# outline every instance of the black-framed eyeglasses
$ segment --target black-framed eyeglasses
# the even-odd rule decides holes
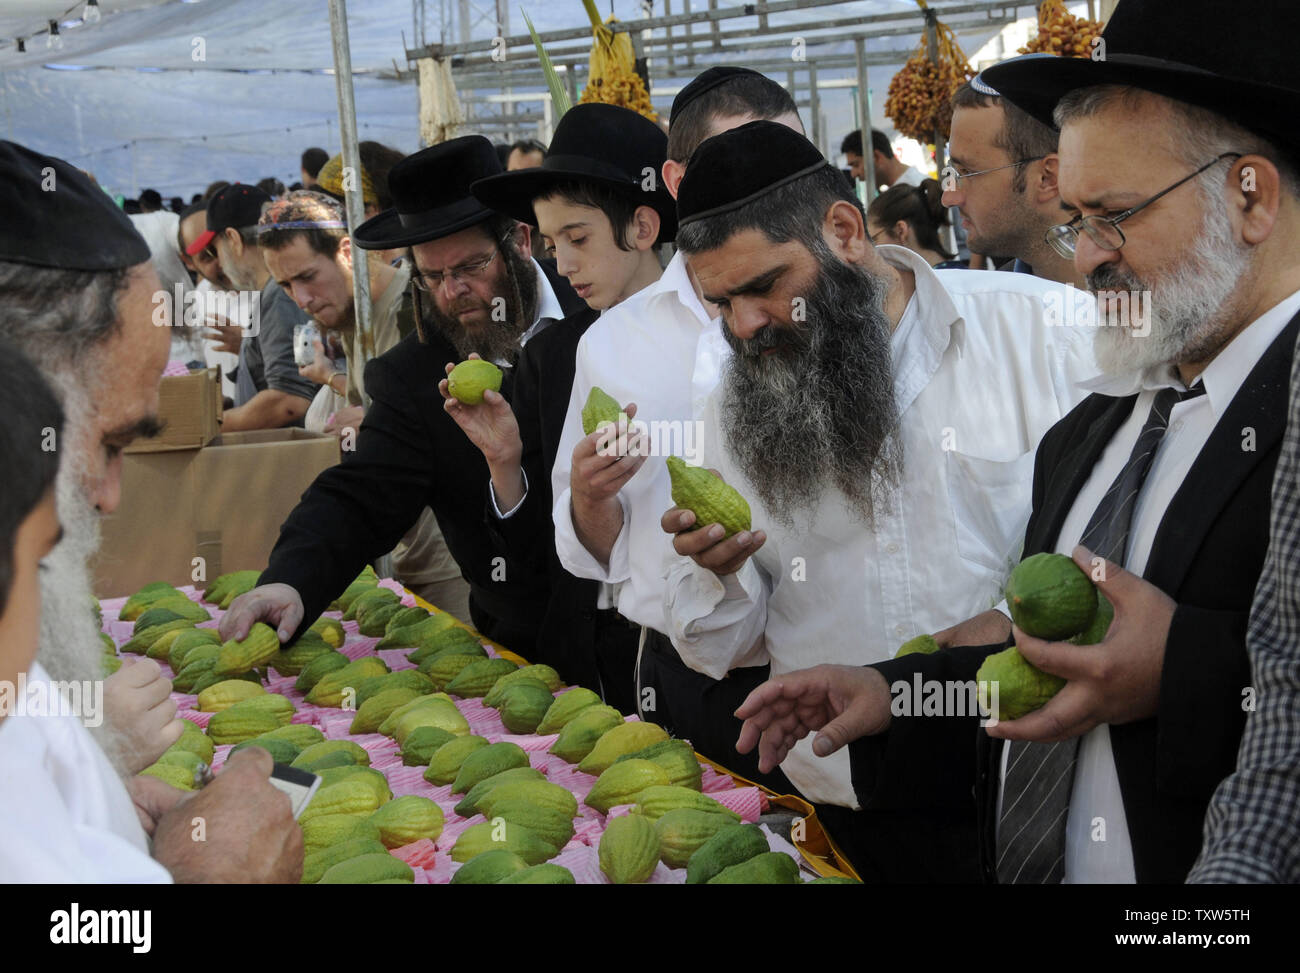
[[[1020,166],[1046,158],[1046,156],[1024,158],[1005,165],[966,173],[960,172],[950,159],[941,170],[941,178],[943,191],[953,191],[960,188],[961,181],[967,179],[993,172]]]
[[[1111,252],[1121,249],[1126,241],[1119,224],[1174,190],[1203,173],[1224,159],[1241,157],[1242,153],[1230,152],[1222,154],[1143,202],[1113,217],[1104,217],[1100,215],[1078,216],[1067,223],[1051,227],[1045,235],[1045,239],[1055,252],[1067,260],[1075,256],[1080,230],[1084,231],[1099,248]]]
[[[445,272],[412,272],[411,279],[414,286],[425,293],[432,294],[440,288],[448,277],[456,281],[461,282],[481,278],[500,253],[500,242],[497,248],[488,256],[451,268]]]

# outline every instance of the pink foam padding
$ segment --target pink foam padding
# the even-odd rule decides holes
[[[338,650],[349,659],[354,661],[364,656],[375,656],[375,648],[380,638],[358,636],[354,638],[348,638],[342,648]]]
[[[413,868],[413,885],[423,885],[436,884],[431,876],[431,872],[422,868]]]
[[[554,742],[558,735],[539,736],[533,735],[516,735],[505,733],[503,734],[488,735],[489,742],[510,742],[515,744],[526,752],[538,752],[545,753]]]
[[[584,797],[590,790],[597,778],[592,775],[577,770],[575,765],[568,764],[559,758],[548,754],[549,765],[544,769],[539,766],[551,781],[569,790],[575,794]]]
[[[119,613],[130,596],[119,596],[112,598],[100,600],[100,608],[106,620],[111,612],[115,615]]]
[[[209,712],[201,712],[196,709],[190,708],[183,710],[179,709],[179,703],[177,715],[194,723],[202,729],[206,731],[209,722],[214,714]]]
[[[435,842],[427,838],[422,838],[413,843],[389,850],[391,854],[417,869],[432,869],[436,867],[438,860]]]
[[[757,787],[746,787],[727,791],[712,792],[709,796],[716,800],[721,804],[740,815],[744,821],[752,823],[757,821],[761,813],[766,809],[767,803],[766,799]]]
[[[383,588],[387,588],[400,596],[401,602],[404,606],[411,607],[416,604],[414,595],[409,594],[401,583],[393,579],[386,578],[379,581],[378,586]]]
[[[449,884],[456,871],[460,868],[461,864],[453,861],[448,854],[444,855],[440,854],[437,863],[434,868],[424,870],[430,884]]]
[[[119,646],[127,641],[132,637],[134,625],[134,621],[108,621],[106,618],[103,630],[109,634]]]
[[[710,766],[701,763],[702,772],[701,791],[707,794],[730,790],[736,787],[736,782],[728,775],[720,774]]]
[[[476,824],[484,823],[486,819],[480,814],[476,814],[466,820],[454,815],[448,818],[445,822],[443,831],[437,842],[438,851],[450,854],[453,849],[458,838],[469,828]]]
[[[275,675],[269,678],[265,684],[268,692],[287,696],[291,692],[296,692],[293,687],[297,677],[292,675],[281,676]]]
[[[573,840],[585,845],[594,846],[598,845],[599,839],[605,828],[605,822],[583,816],[575,820],[575,832]],[[596,813],[588,809],[581,809],[585,812]]]
[[[417,664],[410,661],[407,656],[412,649],[404,648],[400,649],[384,649],[373,652],[394,672],[417,668]]]
[[[572,843],[551,861],[555,864],[566,868],[572,873],[577,884],[609,884],[609,880],[600,869],[597,848],[590,845],[576,845]]]
[[[223,744],[215,747],[213,761],[211,765],[211,769],[214,774],[220,771],[227,759],[234,745],[232,744]]]

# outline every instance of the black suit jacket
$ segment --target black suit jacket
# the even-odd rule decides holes
[[[529,563],[530,569],[547,575],[551,592],[537,638],[534,661],[553,665],[569,683],[597,688],[600,683],[594,660],[595,616],[598,582],[575,577],[563,568],[555,551],[551,475],[563,432],[575,369],[578,342],[600,313],[588,307],[551,326],[529,341],[520,356],[511,404],[519,426],[523,447],[522,464],[528,479],[529,493],[518,510],[510,517],[500,521],[489,508],[488,519],[494,526],[501,546],[513,557]]]
[[[1203,818],[1216,785],[1233,770],[1245,717],[1241,695],[1251,678],[1245,639],[1249,611],[1267,547],[1272,479],[1286,422],[1289,378],[1300,322],[1300,315],[1291,321],[1252,370],[1212,432],[1160,522],[1143,577],[1177,602],[1165,650],[1157,717],[1109,728],[1131,841],[1137,881],[1145,883],[1182,883],[1200,851]],[[855,788],[864,807],[968,807],[973,793],[984,878],[994,881],[996,811],[1002,747],[979,729],[977,718],[895,718],[887,734],[857,742],[852,749]],[[1036,453],[1032,513],[1027,527],[1024,556],[1055,549],[1060,528],[1107,443],[1131,413],[1136,396],[1119,398],[1093,394],[1047,432]],[[973,680],[984,657],[1003,646],[959,647],[927,656],[909,656],[877,665],[887,679]]]
[[[490,475],[484,458],[446,411],[438,388],[446,363],[460,359],[452,345],[438,333],[430,331],[424,344],[413,334],[367,365],[364,383],[372,399],[353,451],[344,454],[342,463],[320,474],[285,522],[260,583],[285,582],[300,592],[304,606],[304,625],[310,625],[367,563],[390,551],[415,522],[426,505],[433,510],[450,551],[471,587],[470,602],[480,631],[502,621],[508,630],[537,632],[548,600],[548,582],[545,572],[511,558],[484,517],[483,492]],[[567,315],[586,307],[548,261],[541,266]],[[507,369],[501,392],[510,399],[517,368]]]

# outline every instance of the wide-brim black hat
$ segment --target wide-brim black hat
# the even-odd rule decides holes
[[[1092,58],[1065,58],[1047,55],[1028,55],[985,69],[980,76],[1002,96],[1038,119],[1052,126],[1054,109],[1065,93],[1094,85],[1132,86],[1216,112],[1241,126],[1266,137],[1294,155],[1300,143],[1294,119],[1300,111],[1300,90],[1296,89],[1294,54],[1284,38],[1300,36],[1300,5],[1293,0],[1256,0],[1248,9],[1226,15],[1221,0],[1124,0],[1116,9]]]
[[[558,184],[575,181],[596,183],[615,190],[639,205],[651,206],[660,216],[659,244],[675,239],[677,223],[676,204],[662,182],[661,170],[667,155],[667,136],[660,127],[635,111],[607,104],[593,103],[577,105],[567,111],[557,126],[542,166],[508,172],[479,180],[470,187],[475,197],[487,207],[521,221],[537,225],[532,202]]]
[[[388,184],[395,205],[363,223],[353,231],[352,240],[360,249],[387,250],[433,241],[486,221],[496,214],[471,195],[470,187],[476,180],[502,172],[494,145],[482,135],[471,135],[443,142],[407,156],[390,169]]]

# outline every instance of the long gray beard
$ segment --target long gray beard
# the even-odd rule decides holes
[[[724,334],[735,353],[725,369],[722,417],[729,452],[772,517],[789,529],[797,511],[811,511],[829,487],[838,490],[857,519],[871,527],[877,514],[888,509],[904,469],[901,442],[896,434],[898,411],[894,393],[890,340],[892,327],[883,307],[889,281],[867,270],[850,266],[827,252],[817,255],[822,269],[806,304],[806,321],[762,329],[752,340],[737,340],[724,325]],[[777,355],[761,356],[768,348],[779,348]]]
[[[1232,225],[1222,201],[1202,192],[1205,214],[1200,231],[1184,259],[1169,273],[1154,280],[1143,281],[1132,274],[1119,272],[1106,263],[1087,277],[1092,291],[1117,290],[1135,293],[1149,291],[1150,334],[1137,336],[1131,327],[1106,325],[1105,309],[1098,308],[1099,327],[1094,337],[1094,351],[1098,367],[1108,374],[1123,375],[1161,365],[1204,361],[1217,350],[1221,323],[1233,310],[1232,296],[1249,264],[1249,249],[1234,239]]]
[[[56,487],[57,512],[64,532],[62,540],[45,559],[46,570],[41,573],[41,633],[38,659],[55,681],[103,680],[103,647],[92,613],[93,585],[89,565],[100,544],[100,516],[85,495],[83,451],[95,447],[83,426],[78,428],[77,416],[88,416],[87,396],[79,389],[69,390],[69,383],[56,381],[68,419]],[[106,754],[121,769],[121,736],[107,719],[92,731]]]

